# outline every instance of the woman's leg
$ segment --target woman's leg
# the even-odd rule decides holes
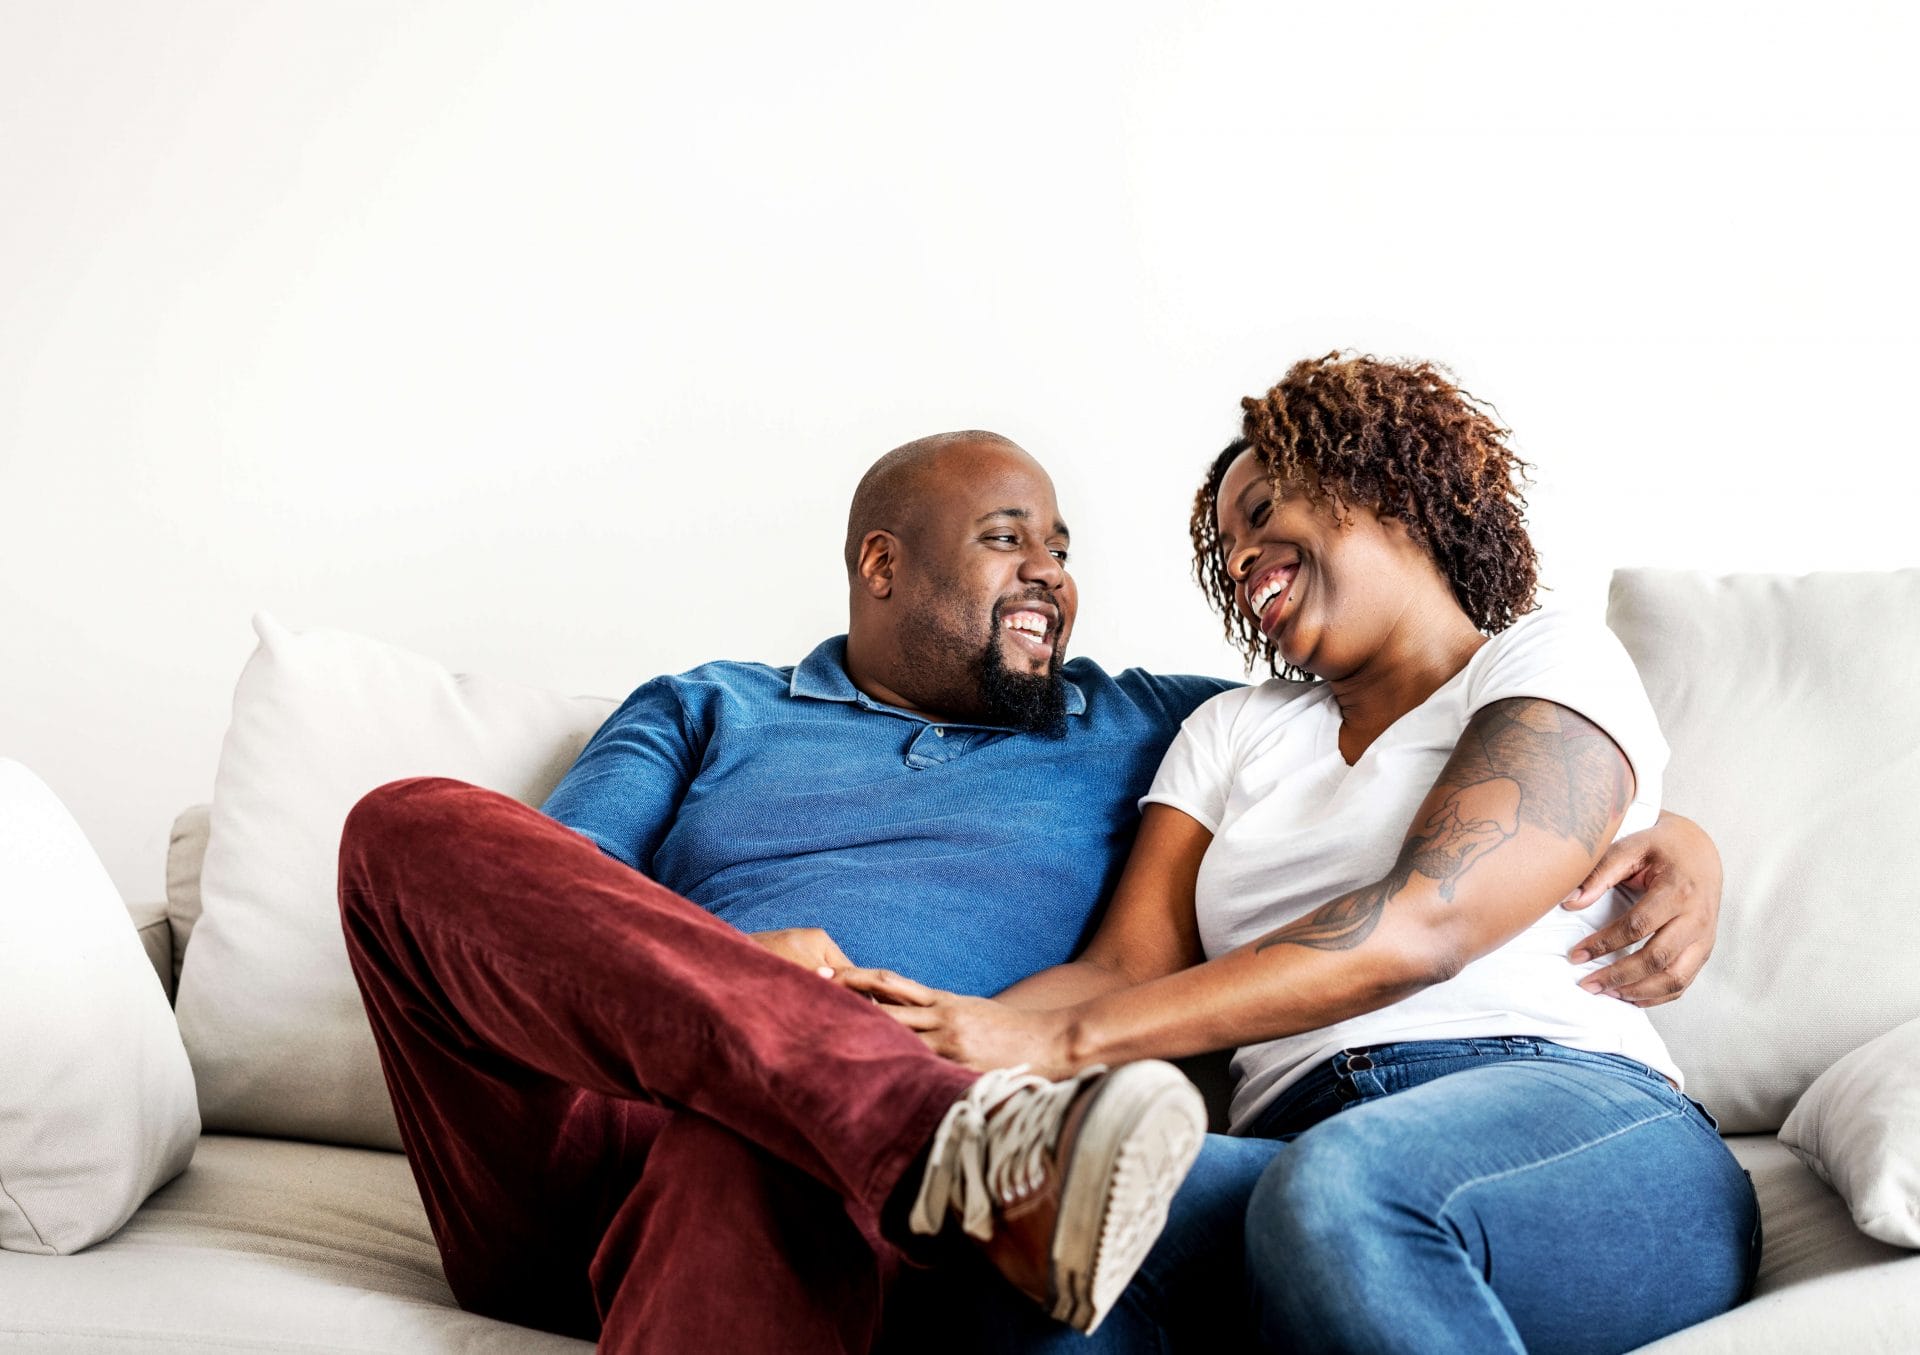
[[[1726,1310],[1744,1296],[1757,1246],[1758,1213],[1750,1183],[1702,1113],[1651,1073],[1626,1071],[1624,1062],[1544,1046],[1540,1055],[1487,1063],[1347,1108],[1314,1126],[1278,1155],[1253,1194],[1247,1226],[1249,1272],[1264,1345],[1275,1350],[1604,1352],[1626,1350]]]

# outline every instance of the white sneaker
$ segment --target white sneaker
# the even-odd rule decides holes
[[[951,1213],[1007,1279],[1063,1322],[1092,1333],[1123,1292],[1164,1227],[1170,1202],[1199,1151],[1207,1125],[1201,1095],[1179,1071],[1165,1062],[1142,1061],[1115,1068],[1091,1067],[1068,1081],[1050,1082],[1017,1068],[992,1071],[979,1079],[947,1113],[933,1137],[929,1162],[909,1220],[912,1232],[940,1233]]]

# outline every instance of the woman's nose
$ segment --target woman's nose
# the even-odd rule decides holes
[[[1237,582],[1245,580],[1253,562],[1258,557],[1259,551],[1257,547],[1247,547],[1233,553],[1228,559],[1228,572],[1231,578]]]

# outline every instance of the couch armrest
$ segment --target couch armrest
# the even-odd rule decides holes
[[[130,918],[150,962],[154,968],[170,1005],[175,995],[172,936],[166,902],[133,902],[127,905]]]

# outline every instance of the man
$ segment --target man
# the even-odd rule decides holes
[[[1141,795],[1181,719],[1224,684],[1064,661],[1078,602],[1051,482],[1033,458],[998,435],[961,432],[891,451],[861,480],[849,516],[850,629],[790,669],[722,662],[645,684],[605,723],[543,808],[556,823],[490,793],[448,782],[404,782],[373,793],[350,817],[342,848],[342,916],[407,1147],[455,1293],[465,1307],[534,1325],[592,1334],[614,1349],[862,1350],[870,1345],[902,1259],[952,1220],[1011,1282],[1084,1329],[1107,1311],[1153,1237],[1193,1148],[1190,1092],[1161,1065],[1136,1065],[1082,1085],[968,1073],[932,1058],[897,1024],[834,981],[854,965],[882,965],[955,992],[989,994],[1071,955],[1118,871]],[[1630,998],[1684,984],[1710,945],[1718,868],[1710,846],[1683,822],[1667,830],[1691,861],[1648,860],[1704,885],[1704,899],[1676,916],[1677,888],[1645,898],[1635,927],[1662,924],[1673,973],[1634,956],[1611,972]],[[1228,1170],[1202,1181],[1205,1208],[1228,1208],[1245,1182]]]

